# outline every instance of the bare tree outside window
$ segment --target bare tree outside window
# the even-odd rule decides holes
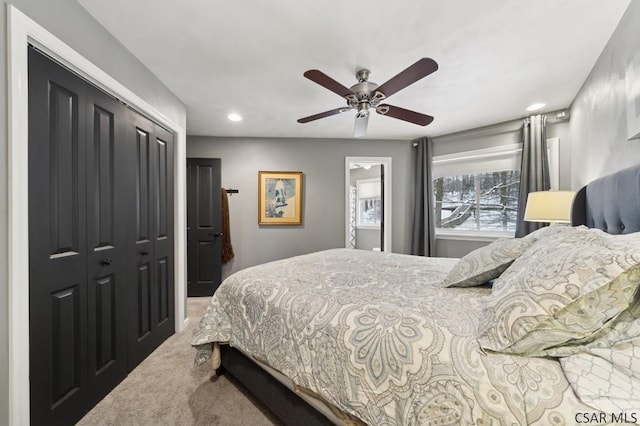
[[[512,170],[439,177],[434,180],[435,204],[435,218],[436,228],[475,231],[501,232],[514,233],[516,227],[520,171]]]

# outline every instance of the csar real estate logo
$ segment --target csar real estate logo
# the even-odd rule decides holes
[[[640,415],[636,412],[622,412],[616,413],[594,412],[579,412],[575,414],[575,422],[578,424],[636,424],[640,422]]]

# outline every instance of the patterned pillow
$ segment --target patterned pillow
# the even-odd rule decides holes
[[[536,241],[533,239],[511,239],[503,238],[495,241],[486,246],[482,247],[471,252],[460,259],[445,278],[444,281],[445,287],[469,287],[483,284],[492,279],[499,277],[501,273],[507,269],[512,262],[526,251]]]
[[[527,240],[532,239],[538,241],[543,240],[551,238],[565,238],[569,235],[573,235],[579,233],[587,232],[590,230],[585,226],[581,225],[581,226],[574,227],[562,225],[555,225],[551,226],[548,226],[535,230],[522,238]]]
[[[585,345],[567,346],[559,348],[548,355],[560,357],[561,367],[574,391],[581,401],[601,411],[618,412],[638,410],[640,406],[640,350],[640,301],[636,292],[636,298],[630,307],[613,320],[589,343]]]
[[[573,234],[565,242],[552,238],[540,241],[513,263],[494,284],[486,312],[492,317],[490,328],[478,339],[483,348],[494,351],[532,355],[545,355],[549,350],[565,345],[588,341],[611,320],[628,308],[640,283],[640,233],[617,236],[609,235],[597,230],[584,230]]]

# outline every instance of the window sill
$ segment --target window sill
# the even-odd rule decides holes
[[[495,232],[475,232],[453,231],[445,232],[447,231],[436,231],[436,239],[449,240],[472,241],[491,242],[496,240],[500,238],[512,238],[515,236],[511,233]]]
[[[380,226],[370,225],[358,225],[357,224],[356,229],[371,230],[380,230]]]

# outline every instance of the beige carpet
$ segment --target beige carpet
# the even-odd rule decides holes
[[[182,332],[172,336],[166,341],[134,370],[109,394],[80,421],[78,425],[148,425],[272,425],[281,423],[261,404],[252,398],[243,387],[227,375],[220,377],[213,376],[213,371],[207,366],[196,369],[193,366],[195,351],[190,345],[191,336],[208,304],[209,296],[200,298],[189,298],[187,307],[190,320],[188,327]]]

